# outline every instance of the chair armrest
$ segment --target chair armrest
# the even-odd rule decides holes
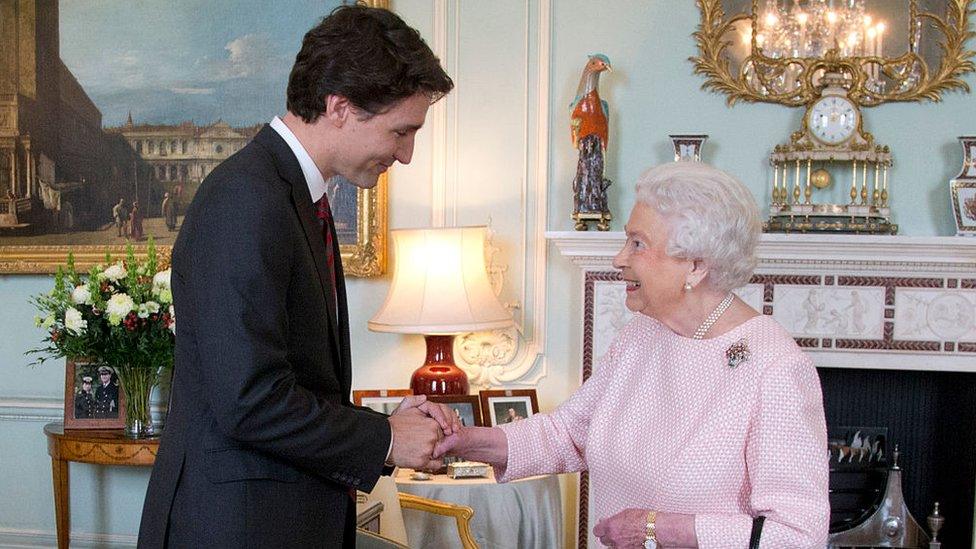
[[[455,504],[402,492],[398,492],[398,497],[401,508],[418,510],[433,513],[438,515],[454,517],[456,522],[463,549],[479,549],[470,529],[470,521],[474,513],[471,507]]]

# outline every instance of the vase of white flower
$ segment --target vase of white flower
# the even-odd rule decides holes
[[[124,409],[126,433],[134,438],[157,435],[150,413],[150,396],[160,379],[172,366],[175,341],[175,314],[170,287],[170,271],[159,264],[154,245],[150,239],[145,261],[137,261],[130,245],[124,261],[113,262],[107,257],[106,264],[92,268],[85,279],[77,273],[70,254],[66,268],[58,268],[53,291],[31,299],[42,315],[37,317],[37,324],[47,330],[46,346],[28,352],[40,354],[39,363],[50,357],[87,357],[115,368],[125,399]]]

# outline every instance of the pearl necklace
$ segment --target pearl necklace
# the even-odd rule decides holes
[[[735,295],[730,292],[708,316],[704,320],[694,333],[691,339],[699,340],[704,339],[704,337],[713,324],[721,317],[731,304]]]

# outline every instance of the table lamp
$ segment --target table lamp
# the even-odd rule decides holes
[[[469,387],[466,373],[453,362],[453,343],[455,334],[504,328],[514,324],[512,316],[495,295],[487,278],[484,257],[485,226],[475,227],[412,229],[391,231],[395,259],[393,280],[383,306],[367,324],[372,331],[425,335],[427,361],[412,374],[411,386],[415,395],[467,394]]]

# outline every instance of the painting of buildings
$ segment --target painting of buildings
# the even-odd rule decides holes
[[[288,0],[288,9],[255,0],[204,3],[193,0],[175,0],[164,5],[107,0],[0,0],[0,257],[18,246],[116,246],[154,239],[158,245],[174,243],[183,214],[203,179],[219,164],[246,145],[266,122],[285,111],[285,92],[289,71],[305,32],[340,2],[336,0]],[[333,180],[330,190],[341,245],[357,245],[357,191]]]

